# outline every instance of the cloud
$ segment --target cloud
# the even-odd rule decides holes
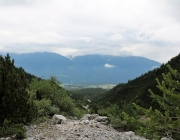
[[[115,35],[111,35],[108,39],[108,40],[117,41],[121,41],[125,38],[120,34],[113,34]]]
[[[172,0],[138,0],[134,1],[130,0],[114,0],[110,1],[106,0],[89,0],[85,1],[81,0],[69,0],[63,1],[55,0],[51,1],[47,0],[0,0],[0,52],[17,52],[21,53],[28,52],[44,51],[55,52],[67,56],[73,56],[89,54],[129,55],[135,55],[142,56],[161,62],[166,62],[171,58],[177,55],[180,51],[180,38],[179,34],[180,30],[180,13],[179,15],[180,4],[179,0],[170,1]]]
[[[11,6],[24,5],[31,3],[32,2],[34,0],[31,0],[31,1],[30,3],[30,1],[30,0],[2,0],[0,1],[0,5]]]
[[[94,40],[90,37],[78,37],[77,40],[82,41],[89,43],[93,41]]]
[[[106,68],[114,68],[115,66],[107,63],[103,66]]]
[[[155,69],[160,67],[158,66],[154,66],[149,70],[154,70]]]

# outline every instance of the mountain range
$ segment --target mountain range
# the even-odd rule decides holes
[[[164,73],[168,73],[170,71],[169,70],[166,65],[170,65],[171,67],[179,72],[180,70],[180,54],[178,55],[174,57],[165,64],[163,64],[158,68],[147,72],[136,78],[132,80],[130,80],[126,83],[117,85],[107,92],[105,96],[97,101],[98,103],[102,102],[101,103],[104,107],[106,103],[107,107],[108,106],[110,105],[107,103],[116,104],[117,104],[122,107],[122,104],[130,104],[133,102],[137,103],[138,104],[143,107],[148,108],[151,106],[155,108],[159,108],[159,104],[152,99],[148,90],[149,89],[150,89],[156,94],[161,96],[162,95],[162,91],[159,90],[156,85],[157,85],[156,78],[158,78],[160,82],[164,79],[163,78],[162,74]]]
[[[50,78],[50,76],[54,76],[63,83],[66,84],[109,84],[107,83],[113,84],[124,83],[139,76],[148,71],[160,66],[161,65],[159,62],[142,57],[134,56],[128,56],[124,57],[120,56],[102,55],[92,55],[78,56],[71,59],[55,53],[45,52],[43,53],[30,53],[20,54],[10,53],[11,58],[15,60],[15,65],[18,67],[24,67],[25,71],[41,78]]]

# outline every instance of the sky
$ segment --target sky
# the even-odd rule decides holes
[[[173,57],[178,55],[180,51],[180,0],[0,0],[0,52],[7,53],[21,53],[44,52],[54,52],[67,57],[73,57],[81,55],[98,54],[104,55],[127,56],[132,55],[145,57],[163,63],[165,63]]]

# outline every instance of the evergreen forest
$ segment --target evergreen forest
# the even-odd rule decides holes
[[[175,139],[180,139],[180,63],[180,54],[170,60],[165,64],[138,77],[125,83],[120,83],[116,86],[108,91],[100,88],[68,91],[64,89],[60,82],[53,76],[49,79],[43,79],[30,74],[26,73],[23,68],[17,68],[14,64],[15,60],[11,59],[10,55],[7,54],[5,57],[0,56],[0,137],[14,135],[19,139],[25,138],[25,129],[24,125],[37,124],[51,119],[54,114],[61,114],[70,118],[75,117],[79,118],[84,114],[91,113],[95,113],[108,116],[113,127],[121,131],[131,130],[144,137],[151,139],[159,140],[163,136]],[[89,110],[87,110],[82,106],[89,104]]]

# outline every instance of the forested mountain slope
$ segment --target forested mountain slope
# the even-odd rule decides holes
[[[130,79],[133,79],[138,76],[152,69],[161,65],[159,62],[148,59],[143,57],[133,56],[121,57],[123,56],[100,55],[94,55],[78,56],[74,58],[70,59],[55,53],[45,52],[47,53],[38,53],[16,54],[10,54],[13,59],[15,59],[15,65],[18,67],[22,67],[28,72],[40,77],[47,79],[51,77],[51,76],[55,76],[58,80],[65,84],[65,83],[70,84],[116,84],[120,82],[126,82]]]
[[[104,98],[99,101],[100,102],[103,104],[114,103],[116,103],[121,106],[122,106],[123,103],[129,104],[128,103],[134,102],[144,107],[154,106],[154,107],[158,106],[156,105],[158,104],[153,102],[149,92],[148,89],[151,89],[154,93],[158,94],[162,94],[161,93],[156,87],[157,84],[155,79],[158,78],[161,80],[162,78],[162,73],[164,73],[168,72],[168,67],[167,69],[166,65],[169,64],[173,67],[172,68],[177,70],[180,71],[180,53],[179,55],[173,58],[165,64],[162,64],[161,67],[148,72],[133,80],[127,82],[129,83],[124,84],[120,84],[116,86],[107,93]]]

